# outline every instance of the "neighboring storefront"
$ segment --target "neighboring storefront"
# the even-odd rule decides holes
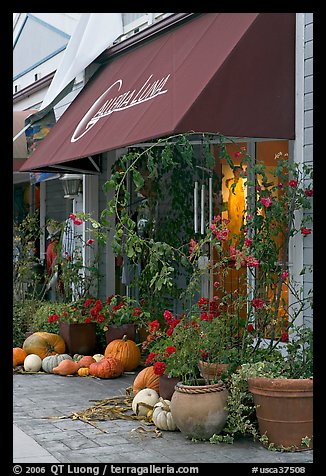
[[[34,153],[19,170],[24,171],[83,174],[83,209],[97,218],[106,205],[107,197],[101,188],[109,177],[113,163],[132,146],[144,147],[157,139],[178,133],[197,132],[221,133],[236,140],[250,155],[272,167],[274,155],[279,152],[288,153],[291,160],[303,161],[303,124],[297,117],[304,115],[303,92],[304,69],[300,70],[304,56],[304,33],[309,19],[306,14],[284,13],[204,13],[193,15],[126,48],[120,47],[95,74]],[[235,178],[227,164],[216,157],[215,171],[222,183],[220,199],[223,217],[233,217],[236,226],[236,212],[247,199],[247,191],[238,180],[236,194],[229,194]],[[128,282],[122,280],[123,271],[108,244],[102,265],[105,274],[100,291],[103,296],[118,292],[128,292]],[[289,256],[295,265],[292,272],[298,273],[302,263],[313,258],[304,249],[303,242],[298,242]],[[209,190],[209,182],[202,183],[200,175],[192,181]],[[307,290],[312,278],[305,275]],[[233,145],[229,144],[229,153],[234,156]],[[296,99],[295,88],[303,97]],[[212,152],[216,151],[212,140]]]

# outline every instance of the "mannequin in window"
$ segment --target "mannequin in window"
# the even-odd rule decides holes
[[[243,213],[245,209],[245,201],[243,184],[243,180],[240,174],[243,170],[240,166],[235,166],[233,170],[233,178],[227,179],[226,182],[226,186],[229,190],[228,205],[228,218],[230,222],[227,227],[230,229],[230,238],[233,238],[233,234],[240,235],[240,229],[242,225],[243,217]]]

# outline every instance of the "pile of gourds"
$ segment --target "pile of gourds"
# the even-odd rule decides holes
[[[88,356],[76,354],[72,356],[66,353],[66,347],[65,342],[61,336],[57,334],[45,332],[35,332],[25,339],[22,347],[17,347],[13,348],[13,368],[22,365],[25,372],[37,372],[42,371],[64,376],[71,375],[87,376],[89,375],[100,378],[115,378],[121,376],[124,371],[131,371],[137,368],[140,363],[141,355],[139,348],[135,342],[124,337],[113,341],[108,344],[105,349],[104,354],[96,354],[92,356]]]

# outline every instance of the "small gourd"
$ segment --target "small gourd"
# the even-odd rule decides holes
[[[79,368],[79,364],[69,359],[65,359],[67,360],[62,360],[57,367],[53,368],[53,373],[58,375],[62,375],[65,376],[75,374],[77,373]]]
[[[53,369],[58,366],[61,361],[66,360],[72,360],[72,357],[68,354],[59,354],[55,355],[46,357],[42,360],[42,368],[44,372],[49,373],[53,373]]]
[[[85,356],[81,354],[74,354],[72,358],[74,360],[72,361],[79,362],[79,360]]]
[[[85,367],[89,368],[89,367],[91,364],[96,362],[96,360],[91,356],[87,356],[85,355],[77,362],[80,368],[81,367]]]
[[[106,379],[120,377],[123,373],[123,366],[119,359],[109,356],[101,359],[100,361],[90,364],[89,369],[90,375],[100,378]]]
[[[144,389],[139,391],[134,397],[132,401],[132,409],[135,414],[141,416],[147,416],[149,410],[153,409],[154,405],[159,401],[159,397],[158,393],[154,390],[149,388]]]
[[[79,376],[83,377],[88,376],[90,375],[89,370],[89,368],[87,367],[80,367],[77,372]]]
[[[36,354],[28,354],[24,361],[24,370],[28,372],[37,372],[41,369],[42,363],[42,359]]]
[[[13,347],[13,367],[15,367],[23,364],[27,354],[23,349],[19,347],[15,347],[14,349]]]
[[[99,353],[94,355],[93,356],[93,357],[97,363],[98,362],[103,358],[104,358],[104,355]]]
[[[152,417],[152,420],[158,429],[168,431],[174,431],[178,429],[175,423],[172,415],[170,409],[170,404],[171,404],[170,400],[164,400],[161,396],[158,402],[154,405]]]

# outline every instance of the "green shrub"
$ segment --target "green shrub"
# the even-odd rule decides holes
[[[66,309],[66,304],[61,302],[43,302],[37,310],[34,315],[32,322],[32,328],[33,332],[42,332],[59,333],[59,324],[56,322],[49,323],[47,318],[51,315],[56,314],[60,314]]]
[[[22,347],[24,341],[26,337],[26,332],[33,332],[33,320],[36,312],[39,307],[42,303],[42,301],[36,300],[23,300],[14,302],[13,307],[13,347]]]

